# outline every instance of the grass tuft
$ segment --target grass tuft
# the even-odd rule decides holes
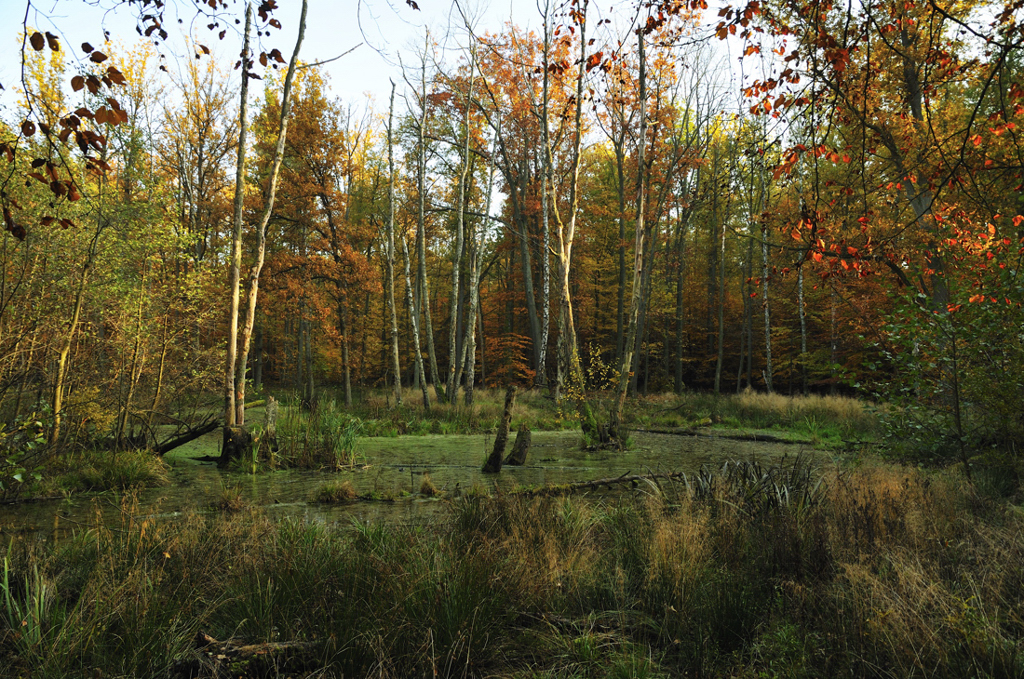
[[[357,494],[351,482],[347,480],[343,481],[331,481],[321,485],[312,494],[310,502],[325,504],[341,504],[353,501],[357,498]]]

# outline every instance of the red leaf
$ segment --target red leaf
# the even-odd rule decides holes
[[[85,85],[85,80],[83,76],[78,75],[73,77],[71,81],[71,84],[74,91],[80,91]]]
[[[59,52],[60,50],[60,46],[58,38],[48,31],[45,35],[47,43],[52,51]]]
[[[36,31],[30,36],[29,41],[32,47],[36,51],[41,51],[44,47],[46,42],[44,36],[40,32]]]
[[[97,63],[101,63],[109,58],[103,53],[98,51],[95,51],[90,54],[90,61]]]
[[[83,42],[81,47],[84,52],[87,53],[91,53],[94,49],[91,45],[91,44],[87,42]]]
[[[34,123],[30,120],[27,119],[22,122],[21,127],[21,131],[24,136],[29,137],[33,135],[36,131],[36,127]]]

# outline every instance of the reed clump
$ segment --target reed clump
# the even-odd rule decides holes
[[[125,496],[118,526],[95,525],[62,544],[10,541],[4,554],[0,599],[0,676],[186,676],[185,671],[255,676],[258,670],[243,663],[217,669],[193,643],[197,633],[272,645],[296,641],[305,651],[293,676],[535,676],[936,677],[1018,677],[1024,675],[1024,514],[1001,498],[980,494],[958,476],[874,463],[820,474],[793,460],[779,467],[736,465],[675,481],[651,482],[609,504],[577,497],[466,494],[452,501],[447,519],[430,528],[356,522],[345,530],[301,519],[273,523],[253,509],[231,515],[192,513],[173,523],[142,518],[130,494]]]

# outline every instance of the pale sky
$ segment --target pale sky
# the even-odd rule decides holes
[[[360,102],[371,92],[379,108],[385,106],[392,78],[402,89],[401,73],[397,55],[401,50],[408,65],[419,64],[414,51],[422,43],[425,25],[444,47],[444,35],[453,35],[447,41],[449,63],[456,59],[459,46],[466,44],[459,14],[452,0],[418,0],[420,11],[413,10],[402,0],[309,0],[306,36],[301,56],[304,62],[328,60],[360,45],[349,55],[319,68],[329,75],[331,91],[345,101]],[[120,4],[111,0],[33,0],[28,15],[29,26],[55,33],[76,58],[82,58],[81,43],[86,41],[102,51],[103,29],[109,30],[111,37],[130,44],[138,39],[132,10],[123,6],[114,11],[107,10]],[[21,22],[26,12],[27,0],[0,0],[0,83],[6,89],[0,93],[0,102],[5,118],[17,100]],[[463,9],[479,17],[477,31],[498,30],[510,17],[520,26],[538,28],[541,24],[534,0],[463,0]],[[279,8],[272,14],[282,22],[282,30],[271,29],[271,38],[264,38],[266,46],[278,48],[287,60],[294,45],[301,3],[297,0],[278,0]],[[171,35],[162,49],[169,60],[193,58],[186,51],[182,39],[194,17],[192,0],[178,0],[184,25],[178,27],[175,3],[168,3],[166,28]],[[217,41],[215,32],[207,31],[205,20],[195,21],[190,32],[213,50],[224,63],[233,62],[241,48],[240,28],[232,27],[223,41]]]

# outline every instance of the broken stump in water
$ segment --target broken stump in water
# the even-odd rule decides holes
[[[247,457],[253,444],[252,437],[249,431],[243,426],[225,426],[223,429],[223,441],[221,455],[218,461],[218,466],[224,468],[228,466],[232,460]]]
[[[501,468],[508,437],[513,409],[517,391],[517,387],[513,385],[507,388],[503,415],[498,428],[493,449],[482,471],[486,473],[499,473]]]
[[[268,396],[266,403],[264,423],[264,427],[260,443],[260,451],[261,455],[267,455],[278,450],[278,446],[276,434],[276,427],[279,411],[279,402],[272,396]]]
[[[532,434],[527,424],[523,423],[519,427],[512,451],[504,461],[504,465],[521,466],[525,464],[532,440]]]

